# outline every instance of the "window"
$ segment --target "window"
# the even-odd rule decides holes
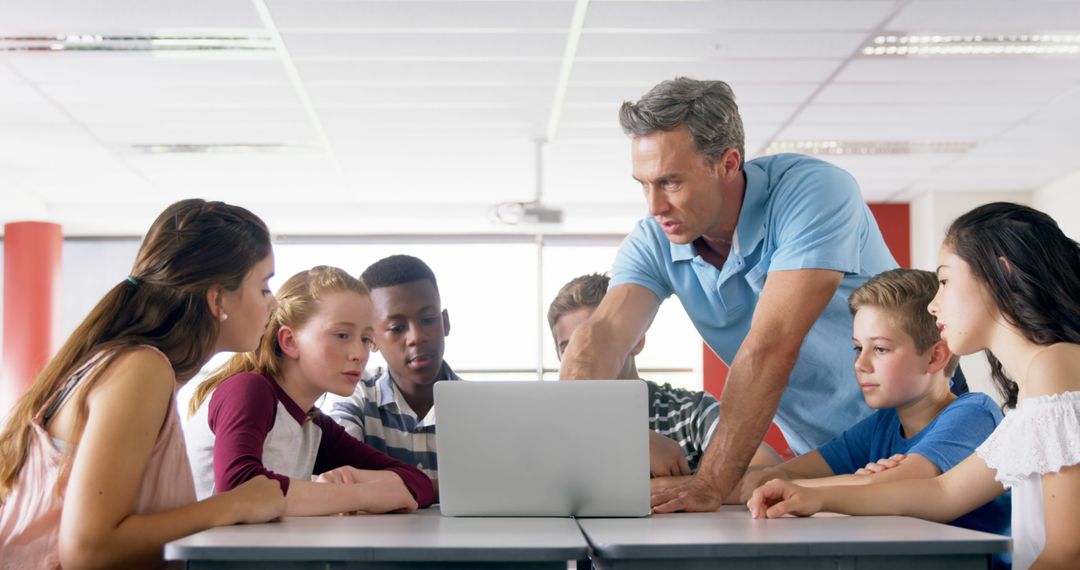
[[[532,235],[459,237],[346,238],[319,241],[305,238],[283,238],[275,244],[276,274],[270,285],[275,291],[290,275],[316,265],[335,265],[357,276],[370,264],[389,255],[401,253],[417,256],[430,265],[437,277],[444,308],[449,312],[451,332],[446,342],[446,360],[464,377],[471,380],[557,380],[559,364],[546,318],[547,307],[560,287],[571,278],[587,273],[609,271],[621,238],[611,236],[576,238],[548,236],[540,247]],[[125,277],[139,244],[132,240],[70,240],[65,243],[62,339],[67,336],[108,289]],[[701,390],[701,340],[677,299],[664,301],[647,337],[644,351],[636,359],[642,378]],[[222,353],[209,362],[194,383],[229,357]],[[373,353],[368,367],[384,365],[378,353]],[[110,260],[108,271],[98,269],[102,259]]]

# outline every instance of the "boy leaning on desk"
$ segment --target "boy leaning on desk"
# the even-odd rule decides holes
[[[719,415],[719,403],[710,393],[675,388],[670,385],[640,379],[636,368],[635,357],[644,347],[646,339],[642,338],[630,353],[616,380],[640,380],[646,383],[648,391],[650,450],[650,467],[653,488],[674,484],[689,478],[695,470],[716,429]],[[560,359],[573,332],[592,315],[606,294],[610,278],[604,274],[594,273],[576,277],[561,288],[548,308],[548,320]],[[765,466],[778,464],[779,458],[769,446],[762,443],[754,456],[750,466]]]

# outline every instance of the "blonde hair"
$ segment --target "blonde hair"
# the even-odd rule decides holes
[[[598,273],[594,273],[576,277],[561,288],[550,305],[547,315],[549,326],[552,330],[559,318],[566,314],[582,308],[597,308],[605,295],[609,286],[610,276]]]
[[[928,311],[927,307],[936,294],[938,286],[936,275],[929,271],[909,269],[894,269],[876,275],[854,291],[849,298],[849,308],[853,316],[861,308],[869,306],[879,308],[886,312],[892,322],[912,338],[916,348],[920,353],[924,353],[941,340],[940,331],[936,326],[935,319]],[[959,355],[952,355],[944,370],[945,376],[950,377],[957,367],[959,360]]]
[[[330,266],[317,266],[291,276],[281,287],[276,294],[278,305],[271,315],[258,347],[252,352],[238,353],[216,370],[196,388],[189,403],[188,414],[193,415],[213,390],[227,378],[243,372],[256,372],[274,379],[279,379],[284,354],[278,342],[278,331],[284,326],[300,328],[315,314],[319,300],[325,295],[336,292],[349,291],[368,297],[370,291],[361,281],[339,268]]]

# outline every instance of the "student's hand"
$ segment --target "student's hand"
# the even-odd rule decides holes
[[[657,477],[650,480],[650,489],[652,493],[672,488],[683,484],[689,481],[693,477],[689,476],[676,476],[672,477]]]
[[[279,518],[285,513],[286,501],[279,482],[262,475],[259,475],[218,496],[229,501],[234,517],[233,524],[259,523],[271,521]]]
[[[716,490],[701,480],[699,475],[690,479],[685,483],[671,488],[653,492],[651,496],[651,503],[655,513],[665,513],[681,511],[694,512],[703,512],[716,511],[722,504],[723,497],[718,494]]]
[[[823,501],[818,491],[814,489],[801,487],[789,481],[774,479],[754,491],[747,505],[753,518],[777,518],[789,514],[799,516],[809,516],[820,511],[823,505]]]
[[[879,473],[898,466],[907,456],[904,454],[896,454],[888,458],[882,458],[875,462],[868,463],[866,466],[855,471],[855,475],[867,475],[875,473]]]
[[[761,468],[757,469],[751,468],[746,472],[736,488],[738,503],[746,503],[757,488],[771,480],[776,479],[788,479],[788,475],[784,470],[773,468]]]
[[[365,505],[359,510],[369,513],[412,512],[417,511],[418,505],[408,489],[400,478],[396,476],[391,480],[387,479],[363,484],[365,499]]]
[[[654,431],[649,430],[649,446],[650,472],[653,477],[689,476],[691,472],[686,458],[682,448],[677,442]]]
[[[363,483],[368,483],[391,478],[401,480],[394,472],[386,471],[364,470],[349,466],[342,466],[313,477],[312,481],[318,483],[356,484]]]

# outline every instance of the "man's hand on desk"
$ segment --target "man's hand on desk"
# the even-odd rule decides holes
[[[660,491],[667,490],[681,485],[691,480],[693,476],[676,476],[672,477],[658,477],[650,479],[650,491],[654,494]]]
[[[654,477],[664,477],[687,476],[691,474],[688,463],[682,448],[677,442],[654,431],[649,430],[649,446],[650,474]]]
[[[667,489],[653,492],[650,499],[655,513],[666,513],[682,511],[693,512],[701,512],[716,511],[722,504],[722,499],[713,487],[704,482],[699,475],[680,485]]]

